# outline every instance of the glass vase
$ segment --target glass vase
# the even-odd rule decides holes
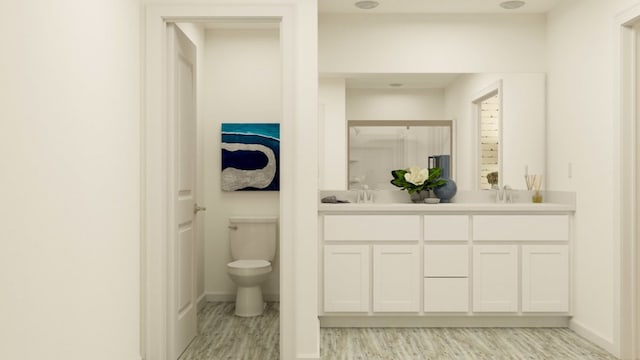
[[[540,191],[538,190],[539,191],[535,191],[535,192],[532,196],[532,202],[535,203],[542,203],[543,201],[543,197]]]

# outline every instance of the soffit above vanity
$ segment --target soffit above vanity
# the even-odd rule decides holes
[[[376,1],[380,4],[373,9],[365,10],[358,8],[353,4],[357,1],[331,0],[318,0],[318,9],[320,13],[359,13],[382,14],[405,14],[428,13],[437,14],[448,13],[465,14],[480,13],[489,14],[512,13],[528,14],[545,13],[561,2],[563,0],[530,0],[526,1],[525,5],[515,10],[507,10],[498,5],[503,1],[493,0],[381,0]]]

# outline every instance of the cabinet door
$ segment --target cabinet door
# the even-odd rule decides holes
[[[329,312],[368,312],[370,295],[369,282],[369,246],[365,245],[352,246],[342,245],[329,245],[324,247],[324,288],[324,311]]]
[[[420,259],[419,254],[419,247],[415,245],[378,245],[373,247],[373,311],[378,312],[419,312],[419,299],[421,272],[419,268]]]
[[[474,246],[473,263],[473,312],[516,312],[518,309],[518,266],[517,245],[498,245],[494,246],[485,245],[481,246]]]
[[[569,270],[568,245],[533,245],[531,246],[522,246],[522,312],[569,312]]]

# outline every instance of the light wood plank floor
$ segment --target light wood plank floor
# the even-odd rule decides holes
[[[353,359],[380,360],[585,360],[612,360],[617,359],[600,348],[582,338],[569,329],[560,328],[356,328],[322,328],[321,333],[321,359],[326,360],[349,360]],[[179,360],[277,360],[279,352],[279,303],[269,303],[263,316],[242,319],[233,315],[234,303],[208,303],[198,314],[199,334]]]

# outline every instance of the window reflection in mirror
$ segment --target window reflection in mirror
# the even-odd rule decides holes
[[[480,190],[500,188],[501,150],[501,104],[500,93],[497,88],[475,102],[477,109],[479,128],[479,184]]]
[[[427,169],[429,156],[442,155],[452,155],[452,120],[398,121],[362,121],[352,120],[348,122],[349,134],[348,174],[349,178],[349,189],[361,189],[365,187],[372,189],[398,189],[390,184],[392,170],[416,166]],[[453,169],[453,163],[449,167]]]

